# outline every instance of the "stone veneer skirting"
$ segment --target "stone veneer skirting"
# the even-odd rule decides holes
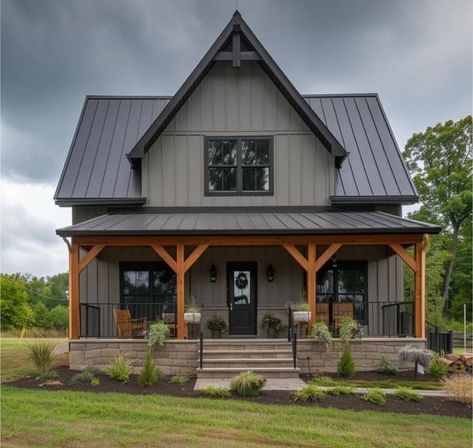
[[[134,339],[92,339],[70,340],[70,368],[74,370],[81,370],[90,365],[94,365],[101,368],[107,367],[114,357],[118,355],[126,356],[131,362],[134,367],[135,372],[142,366],[145,354],[148,348],[147,341]],[[412,338],[364,338],[350,341],[355,366],[358,371],[368,371],[377,369],[381,356],[385,355],[392,361],[397,361],[397,353],[403,346],[412,344],[425,349],[425,340]],[[165,374],[170,375],[180,373],[196,373],[198,358],[198,341],[180,340],[170,340],[164,346],[153,350],[153,356],[156,364]],[[336,340],[326,349],[321,343],[308,339],[301,339],[297,343],[298,366],[302,373],[329,372],[334,372],[342,350],[342,341]],[[413,367],[400,364],[400,368]]]

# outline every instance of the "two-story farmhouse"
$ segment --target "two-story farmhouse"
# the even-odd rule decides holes
[[[372,368],[375,357],[363,358],[364,348],[374,344],[378,352],[395,353],[395,348],[408,342],[423,344],[425,336],[425,250],[429,234],[441,231],[437,226],[402,218],[401,205],[415,203],[418,198],[377,94],[301,95],[267,52],[237,11],[218,38],[173,97],[90,96],[86,99],[54,199],[59,206],[72,207],[72,225],[56,231],[62,237],[69,237],[71,367],[80,368],[92,363],[105,364],[113,353],[125,352],[139,364],[146,346],[146,330],[133,332],[139,320],[167,322],[175,335],[162,350],[158,363],[169,371],[206,369],[198,364],[198,342],[189,339],[184,313],[192,295],[201,310],[206,345],[223,351],[240,347],[239,353],[251,348],[251,338],[260,343],[253,348],[288,351],[283,339],[270,345],[260,323],[266,313],[282,320],[281,338],[287,336],[287,327],[292,325],[288,311],[303,296],[311,308],[309,327],[316,321],[324,321],[336,336],[341,317],[357,319],[363,335],[354,356],[360,368]],[[310,339],[298,341],[302,359],[310,352],[313,365],[333,369]],[[225,339],[215,342],[204,324],[218,315],[229,325]],[[210,371],[231,371],[254,366],[234,359],[226,363],[215,356]],[[404,294],[403,263],[414,272],[411,297]],[[294,365],[260,363],[266,373],[292,371]],[[127,313],[129,320],[128,333],[121,326]]]

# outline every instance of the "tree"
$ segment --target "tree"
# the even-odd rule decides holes
[[[27,296],[25,289],[25,280],[17,275],[0,274],[0,321],[2,330],[6,330],[15,328],[18,329],[25,328],[31,325],[33,316],[32,311],[28,303]]]
[[[420,214],[424,215],[432,222],[442,224],[445,232],[451,234],[451,242],[442,287],[442,296],[445,307],[448,301],[450,284],[462,228],[472,215],[472,117],[468,116],[456,122],[450,121],[427,128],[425,132],[415,134],[408,140],[403,155],[411,172],[422,203]]]
[[[49,310],[49,320],[52,326],[57,329],[66,329],[68,326],[69,315],[68,311],[68,307],[61,305],[57,305]]]

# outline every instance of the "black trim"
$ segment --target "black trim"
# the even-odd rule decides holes
[[[204,136],[204,167],[205,171],[204,176],[205,187],[204,185],[205,196],[274,196],[274,184],[273,180],[274,174],[274,137],[270,135],[259,135],[257,136]],[[209,190],[209,163],[208,144],[209,140],[237,140],[237,159],[236,172],[237,185],[235,191],[213,191]],[[242,190],[242,172],[241,149],[241,142],[244,140],[268,140],[269,144],[269,167],[270,171],[269,186],[269,190],[265,191],[250,191]]]
[[[55,200],[55,204],[61,207],[73,206],[88,205],[130,205],[134,204],[138,205],[145,204],[148,198],[145,197],[139,197],[135,198],[81,198],[77,199],[69,198],[63,198],[65,199],[57,198]]]
[[[330,196],[330,200],[332,204],[348,205],[353,204],[374,204],[378,205],[393,204],[413,204],[419,202],[419,197],[416,195],[407,195],[405,196]]]
[[[133,165],[135,159],[141,159],[195,89],[214,64],[214,58],[231,37],[235,29],[255,50],[261,58],[259,64],[280,90],[292,106],[329,151],[336,157],[342,159],[347,155],[344,148],[293,85],[256,37],[237,10],[230,21],[196,67],[161,113],[127,155]]]

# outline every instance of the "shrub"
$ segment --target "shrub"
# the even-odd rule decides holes
[[[327,391],[330,395],[354,395],[355,393],[355,388],[348,386],[337,386]]]
[[[437,353],[433,357],[431,362],[429,366],[428,373],[433,376],[437,376],[440,377],[445,376],[448,372],[448,367],[447,365],[441,358]]]
[[[309,384],[310,384],[318,386],[324,386],[329,387],[338,385],[337,384],[337,382],[333,379],[329,377],[323,376],[314,376],[309,380]]]
[[[55,342],[47,341],[37,341],[26,345],[27,356],[31,359],[35,365],[39,373],[43,374],[49,371],[55,359],[54,351],[57,345]]]
[[[94,366],[88,366],[88,367],[79,373],[73,375],[70,381],[71,384],[84,383],[88,383],[92,384],[95,379],[97,379],[100,374],[102,374],[102,371],[98,368]]]
[[[123,383],[128,383],[132,368],[130,361],[126,357],[122,356],[117,356],[111,361],[110,366],[107,370],[107,374],[113,379],[119,381]]]
[[[452,375],[444,380],[445,384],[444,385],[445,390],[449,393],[449,395],[452,400],[471,405],[473,401],[472,390],[472,379],[470,375],[464,374],[455,374],[457,375]]]
[[[270,314],[265,314],[262,319],[262,328],[268,332],[273,329],[277,333],[281,328],[282,323],[281,319],[274,317]]]
[[[232,380],[230,388],[231,390],[239,395],[244,396],[257,396],[264,385],[265,379],[260,375],[250,371],[241,373]]]
[[[395,391],[394,397],[401,400],[418,402],[422,400],[424,398],[420,394],[412,390],[405,388],[400,387],[396,392]]]
[[[92,386],[96,386],[100,384],[100,379],[98,377],[94,377],[90,382],[90,383]]]
[[[216,334],[221,335],[225,333],[227,328],[227,324],[226,324],[225,320],[220,317],[216,316],[213,316],[212,318],[208,320],[206,325],[208,329],[212,331],[214,333],[218,333]]]
[[[339,331],[339,338],[345,341],[352,339],[358,334],[358,322],[353,319],[349,317],[345,316],[341,320]]]
[[[168,326],[162,321],[157,321],[159,322],[154,323],[150,326],[148,344],[152,348],[159,346],[163,346],[165,342],[166,342],[170,335],[170,330]]]
[[[158,380],[157,372],[154,363],[151,352],[148,351],[146,355],[143,367],[140,372],[138,378],[138,382],[140,386],[145,387],[149,387],[155,384]]]
[[[230,390],[228,388],[222,387],[217,387],[209,385],[210,386],[207,386],[201,390],[201,394],[207,397],[211,398],[226,399],[231,398]]]
[[[429,365],[433,357],[433,353],[428,350],[419,348],[413,345],[409,345],[402,348],[399,352],[399,360],[414,363],[418,363],[425,367]]]
[[[379,406],[385,404],[386,402],[386,394],[379,389],[375,388],[367,392],[363,397],[363,399]]]
[[[312,335],[316,341],[324,343],[325,349],[327,349],[329,345],[332,341],[332,337],[328,327],[326,323],[322,322],[316,322],[313,326],[312,331]]]
[[[54,380],[59,378],[59,374],[55,371],[48,371],[43,373],[37,377],[38,380],[43,381]]]
[[[326,397],[326,392],[314,385],[308,385],[301,389],[294,392],[292,396],[294,401],[319,401]]]
[[[342,354],[339,361],[337,365],[337,374],[343,377],[348,377],[352,376],[355,372],[355,365],[352,357],[350,345],[346,344],[345,343]]]
[[[388,359],[386,355],[383,355],[381,359],[380,360],[379,367],[377,370],[378,373],[385,375],[396,375],[398,372],[398,370],[394,364]]]
[[[179,385],[182,385],[188,382],[190,379],[189,375],[185,374],[179,374],[172,376],[170,380],[171,383]]]

